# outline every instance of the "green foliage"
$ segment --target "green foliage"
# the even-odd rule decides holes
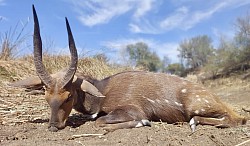
[[[236,20],[236,30],[237,28],[236,34],[233,40],[225,40],[225,38],[221,38],[220,40],[220,44],[217,50],[216,51],[214,56],[210,56],[208,62],[205,66],[205,71],[210,71],[213,75],[214,76],[223,75],[221,76],[228,75],[232,72],[239,71],[244,71],[244,70],[249,68],[250,66],[250,15],[248,14],[245,16],[241,17]]]
[[[249,62],[250,60],[250,15],[248,12],[245,16],[239,17],[236,21],[236,26],[237,30],[235,38],[235,42],[237,46],[240,51],[239,59],[241,63],[245,62]]]
[[[166,70],[168,70],[166,71],[172,74],[176,74],[177,75],[182,76],[184,71],[184,68],[181,64],[177,63],[172,63],[174,64],[169,64]]]
[[[214,76],[221,72],[227,68],[229,68],[234,65],[237,61],[238,56],[237,53],[237,49],[235,45],[235,44],[230,41],[226,41],[223,37],[222,39],[221,37],[220,44],[217,50],[215,50],[214,55],[210,56],[208,59],[208,61],[204,67],[205,71],[209,71]]]
[[[179,52],[179,56],[183,62],[186,68],[190,68],[195,69],[202,66],[207,63],[209,56],[211,56],[212,55],[214,50],[211,43],[212,42],[210,38],[206,35],[202,35],[202,36],[193,37],[193,38],[186,40],[182,41],[179,46],[178,50],[180,53]]]
[[[157,54],[155,52],[151,52],[149,49],[148,45],[142,42],[137,42],[139,43],[127,45],[126,50],[128,52],[129,56],[129,58],[133,63],[137,67],[142,66],[150,71],[158,71],[160,69],[161,65],[161,61]]]

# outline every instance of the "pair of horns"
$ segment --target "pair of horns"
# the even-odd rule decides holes
[[[48,87],[50,87],[53,83],[53,79],[50,74],[46,71],[45,67],[42,62],[42,42],[40,34],[40,29],[36,11],[34,5],[32,7],[33,11],[34,23],[34,34],[33,38],[34,52],[34,62],[36,69],[38,75],[42,82]],[[68,34],[68,37],[69,47],[71,55],[71,63],[65,75],[62,79],[60,83],[60,85],[62,88],[66,86],[73,78],[77,68],[78,57],[76,48],[74,40],[69,23],[67,19],[65,17],[67,30]]]

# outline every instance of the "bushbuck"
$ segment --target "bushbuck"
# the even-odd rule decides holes
[[[49,131],[55,131],[65,127],[65,122],[73,108],[82,113],[92,115],[93,118],[97,118],[95,122],[96,126],[101,127],[109,131],[124,128],[131,128],[145,126],[151,126],[150,121],[161,121],[169,123],[184,122],[189,122],[192,131],[195,131],[197,125],[212,125],[218,127],[228,127],[240,125],[246,123],[246,119],[235,112],[219,100],[219,97],[209,92],[205,88],[198,84],[191,82],[179,77],[162,73],[156,73],[140,71],[133,71],[123,72],[113,75],[101,80],[86,77],[76,73],[77,65],[77,52],[72,34],[67,19],[66,19],[69,41],[69,46],[71,54],[71,63],[68,70],[49,75],[46,70],[42,62],[42,44],[40,36],[38,20],[35,10],[33,6],[34,22],[34,61],[38,77],[32,77],[13,83],[12,86],[28,88],[35,88],[45,85],[45,98],[50,106],[51,110],[51,114],[49,126]],[[100,113],[104,113],[104,115],[96,116]]]

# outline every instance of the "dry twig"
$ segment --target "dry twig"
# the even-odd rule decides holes
[[[73,136],[67,139],[70,140],[74,140],[76,138],[85,137],[96,136],[101,137],[105,135],[106,134],[82,134],[78,135],[71,135]]]
[[[105,134],[81,134],[79,135],[72,135],[73,138],[85,137],[94,136],[103,136]]]
[[[245,144],[249,142],[250,142],[250,139],[249,139],[245,141],[234,146],[240,146]]]

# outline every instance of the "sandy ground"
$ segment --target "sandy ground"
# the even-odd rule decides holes
[[[160,122],[153,122],[152,127],[145,127],[129,129],[122,129],[107,133],[101,129],[94,128],[94,121],[87,121],[80,115],[73,111],[70,117],[66,128],[55,133],[48,131],[49,108],[42,94],[26,92],[24,89],[11,88],[4,83],[0,85],[0,145],[28,146],[41,145],[65,146],[100,145],[170,145],[199,145],[206,146],[223,145],[228,146],[240,144],[241,145],[250,145],[250,122],[246,125],[233,128],[220,129],[210,126],[199,126],[196,132],[192,133],[187,123],[181,123],[177,125],[168,124]],[[206,86],[215,93],[220,95],[221,99],[231,105],[233,109],[242,115],[250,117],[250,113],[241,109],[249,109],[250,105],[250,88],[248,84],[239,83],[237,86],[227,85],[227,83],[210,83]]]

